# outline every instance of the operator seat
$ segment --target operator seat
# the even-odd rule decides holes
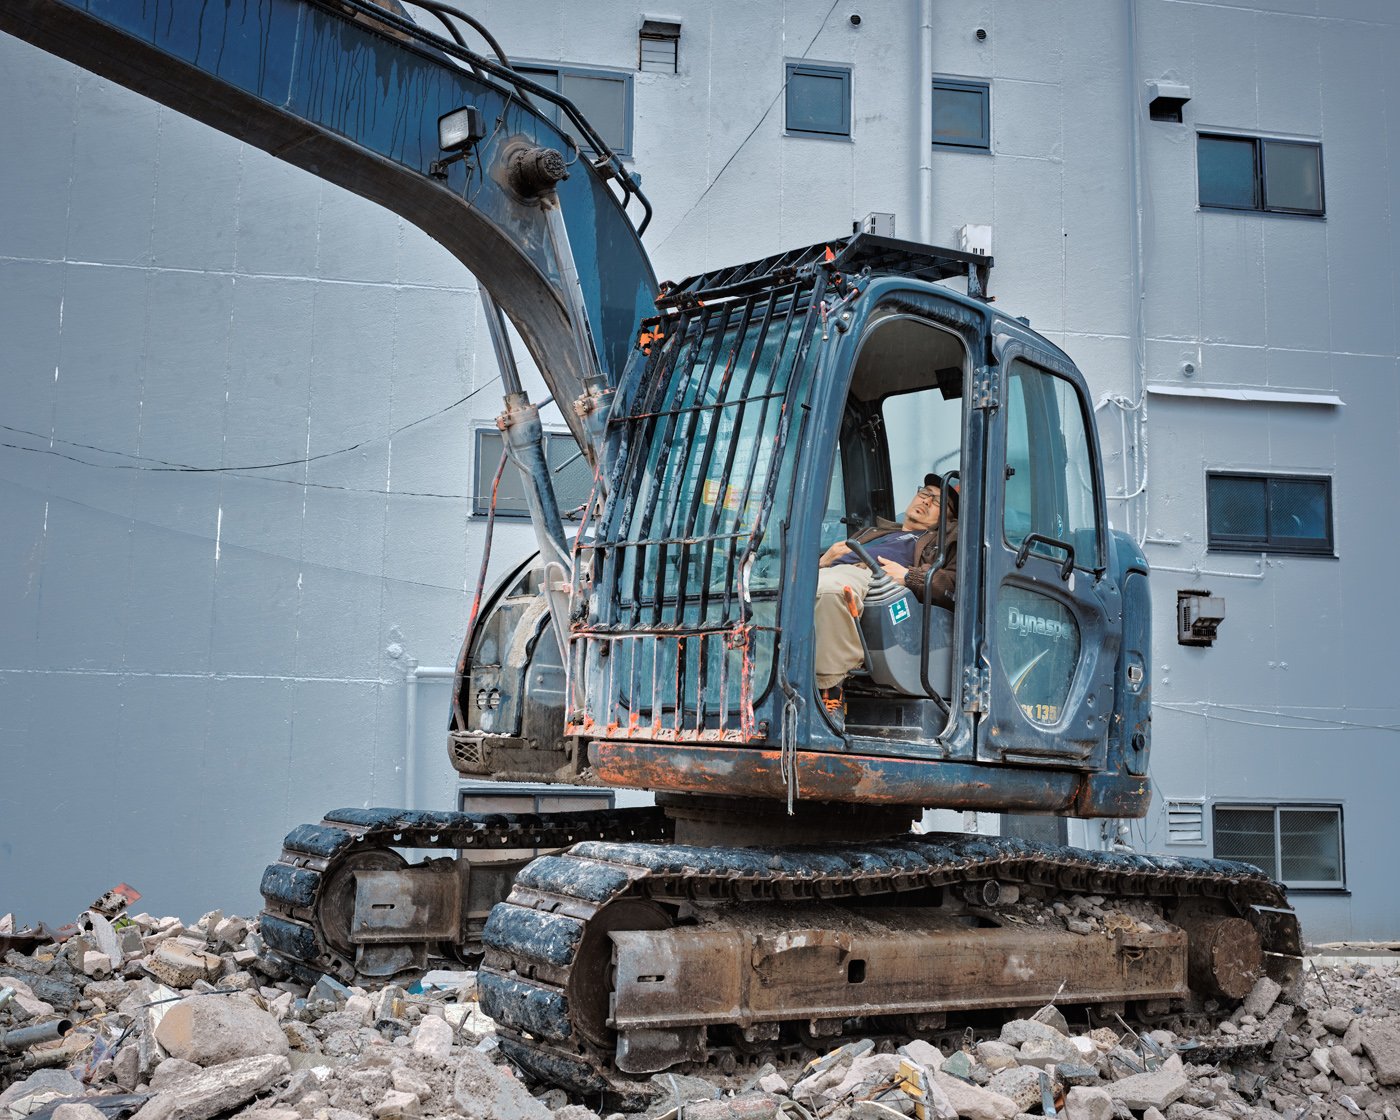
[[[867,672],[872,682],[911,696],[926,696],[923,665],[927,650],[927,682],[939,696],[946,699],[952,692],[953,613],[936,604],[926,606],[907,588],[894,582],[880,569],[871,582],[857,626],[864,647]],[[925,618],[929,627],[925,644]]]

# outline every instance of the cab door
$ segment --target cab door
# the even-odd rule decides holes
[[[980,710],[976,733],[978,759],[1013,764],[1056,764],[1088,769],[1104,766],[1113,699],[1114,668],[1120,641],[1121,596],[1107,572],[1106,522],[1100,457],[1086,388],[1079,372],[1052,351],[1002,335],[994,347],[999,362],[990,371],[997,398],[986,414],[987,447],[984,462],[983,579],[982,636],[971,706]]]

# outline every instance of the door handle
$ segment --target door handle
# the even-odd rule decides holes
[[[1068,581],[1074,567],[1075,551],[1073,546],[1067,542],[1039,533],[1030,533],[1024,539],[1017,553],[1015,562],[1017,569],[1023,568],[1029,557],[1031,546],[1038,542],[1063,551],[1066,555],[1060,567],[1060,578],[1064,581]]]

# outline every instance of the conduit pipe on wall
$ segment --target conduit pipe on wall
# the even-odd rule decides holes
[[[918,37],[919,45],[919,82],[916,87],[918,131],[915,150],[919,153],[918,168],[918,219],[916,225],[917,240],[925,244],[933,243],[932,228],[933,182],[932,149],[933,5],[935,0],[920,0]]]
[[[403,807],[407,809],[417,808],[417,794],[416,733],[418,684],[425,679],[446,679],[451,680],[455,678],[455,667],[420,667],[416,661],[409,659],[406,680],[407,687],[406,708],[404,785]]]
[[[1130,0],[1126,8],[1131,158],[1129,164],[1133,211],[1129,229],[1132,276],[1131,340],[1132,344],[1132,380],[1130,391],[1134,424],[1124,426],[1125,437],[1132,428],[1136,487],[1125,486],[1125,495],[1141,495],[1141,503],[1127,503],[1124,507],[1124,528],[1141,543],[1148,533],[1147,463],[1145,297],[1144,223],[1147,204],[1142,129],[1143,88],[1139,70],[1136,0]],[[1122,451],[1126,470],[1129,448],[1125,440]],[[1138,507],[1138,527],[1132,525],[1134,504]]]

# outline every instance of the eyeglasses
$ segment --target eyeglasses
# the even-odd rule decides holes
[[[938,488],[930,487],[925,487],[919,489],[916,493],[916,497],[920,497],[928,499],[935,502],[941,501],[941,492]]]

